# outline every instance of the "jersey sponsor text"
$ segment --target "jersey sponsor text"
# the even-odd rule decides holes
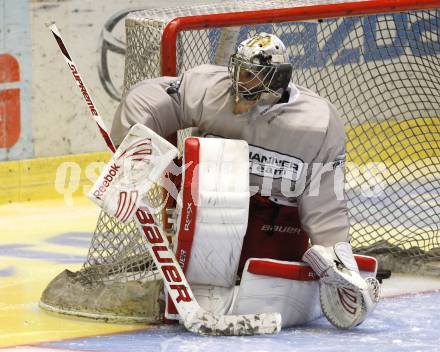
[[[304,163],[300,159],[271,150],[267,150],[257,146],[249,145],[249,151],[250,173],[262,177],[269,177],[275,179],[285,178],[294,181],[298,180],[302,171]]]

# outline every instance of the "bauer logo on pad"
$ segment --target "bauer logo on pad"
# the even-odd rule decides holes
[[[89,198],[110,215],[125,223],[131,219],[141,200],[160,178],[169,164],[177,155],[177,149],[171,144],[148,128],[139,124],[137,124],[132,127],[119,147],[88,194]]]

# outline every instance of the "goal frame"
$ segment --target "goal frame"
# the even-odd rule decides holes
[[[232,13],[202,15],[182,17],[178,17],[169,22],[164,29],[161,42],[161,72],[162,76],[177,76],[177,39],[180,32],[184,31],[243,25],[254,25],[266,23],[278,23],[292,21],[301,21],[327,19],[341,17],[364,16],[376,14],[383,14],[408,11],[413,11],[440,8],[440,0],[374,0],[372,1],[363,1],[348,3],[309,5],[299,7],[283,8],[266,10],[248,11]]]
[[[269,23],[275,23],[309,21],[316,21],[341,17],[363,16],[401,12],[426,10],[440,8],[440,0],[376,0],[328,4],[319,4],[294,7],[249,11],[177,17],[168,22],[163,31],[160,46],[160,68],[161,76],[178,76],[177,51],[178,36],[182,32],[187,31],[248,25],[255,25]],[[177,134],[166,137],[172,144],[177,145]],[[163,215],[165,229],[169,229],[168,217],[165,211]]]

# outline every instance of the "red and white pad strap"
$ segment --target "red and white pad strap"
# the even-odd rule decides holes
[[[123,223],[127,222],[133,217],[134,213],[138,206],[140,201],[163,174],[170,163],[177,155],[177,148],[148,128],[140,124],[137,124],[132,127],[95,183],[88,194],[89,198],[110,215],[116,218]]]

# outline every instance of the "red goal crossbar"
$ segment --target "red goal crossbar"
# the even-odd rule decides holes
[[[176,49],[177,37],[180,32],[190,30],[214,28],[215,27],[228,27],[242,25],[253,25],[265,23],[276,23],[292,21],[306,21],[306,20],[343,17],[352,16],[363,16],[375,14],[381,14],[437,8],[440,8],[440,0],[374,0],[370,1],[351,2],[334,4],[325,4],[286,8],[219,14],[200,15],[176,18],[168,23],[164,30],[162,35],[161,52],[161,71],[162,75],[171,76],[176,76],[177,72],[176,65],[177,58]]]

